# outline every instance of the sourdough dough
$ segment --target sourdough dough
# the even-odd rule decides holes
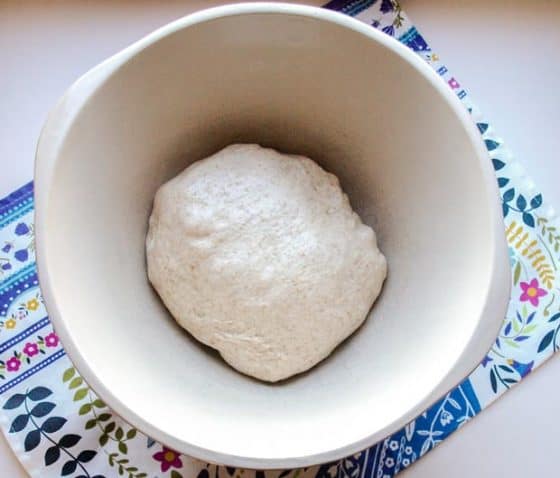
[[[224,359],[237,370],[265,381],[277,381],[307,370],[329,355],[336,346],[360,326],[379,293],[386,274],[386,260],[378,249],[374,231],[363,223],[351,207],[336,178],[306,157],[287,155],[255,145],[240,145],[227,147],[210,157],[193,164],[158,190],[150,220],[146,244],[149,279],[178,323],[200,341],[218,350]]]

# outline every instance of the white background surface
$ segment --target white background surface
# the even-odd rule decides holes
[[[511,1],[502,0],[403,0],[402,4],[431,44],[471,95],[525,166],[548,201],[560,209],[560,160],[560,97],[557,84],[560,73],[560,2],[556,0]],[[0,197],[32,179],[34,148],[40,129],[48,111],[70,83],[97,63],[162,24],[197,9],[226,2],[215,0],[182,0],[159,2],[155,0],[78,2],[64,1],[0,1]],[[516,388],[400,476],[441,478],[452,476],[459,478],[502,476],[517,477],[553,476],[557,474],[557,446],[556,431],[560,422],[557,405],[560,388],[560,359],[554,358]],[[4,441],[0,436],[0,477],[19,478],[26,476]],[[321,1],[309,0],[305,3],[320,5]]]

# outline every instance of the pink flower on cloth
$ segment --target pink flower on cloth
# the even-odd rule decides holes
[[[177,468],[181,468],[183,464],[178,453],[166,447],[163,447],[162,450],[154,454],[153,458],[161,463],[161,471],[166,472],[170,467]]]
[[[38,354],[39,353],[39,349],[36,343],[29,343],[26,343],[23,349],[23,351],[28,357],[32,357]]]
[[[6,363],[6,369],[11,372],[14,372],[19,370],[21,363],[21,361],[16,357],[11,357]]]
[[[57,335],[53,332],[52,332],[45,336],[44,340],[47,347],[55,347],[59,344],[59,339]]]
[[[534,278],[528,283],[524,282],[520,282],[520,286],[522,290],[520,297],[520,302],[525,302],[529,301],[533,306],[538,306],[539,302],[539,298],[547,295],[547,291],[539,287],[538,279]]]

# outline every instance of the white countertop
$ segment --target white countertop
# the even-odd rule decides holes
[[[560,160],[560,96],[558,92],[560,33],[560,3],[556,0],[403,0],[402,4],[435,49],[476,101],[516,155],[526,166],[545,197],[560,210]],[[197,9],[226,2],[217,0],[183,0],[163,1],[151,0],[90,2],[15,0],[0,3],[0,197],[32,179],[33,157],[37,136],[48,111],[70,83],[95,64],[162,24]],[[551,476],[557,468],[556,455],[557,396],[560,391],[560,359],[554,358],[487,410],[400,476],[404,478],[425,477],[482,478],[496,476],[522,477]],[[26,476],[4,440],[0,437],[0,476],[22,478]],[[304,3],[319,5],[324,2],[310,0]]]

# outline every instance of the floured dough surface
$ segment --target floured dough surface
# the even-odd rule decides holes
[[[386,273],[386,260],[378,249],[374,231],[364,224],[352,209],[336,178],[308,158],[283,154],[255,145],[232,145],[210,157],[194,163],[159,189],[155,198],[146,244],[149,279],[178,323],[200,341],[216,349],[231,366],[244,373],[266,381],[277,381],[307,370],[329,355],[336,346],[360,326],[381,289]]]

